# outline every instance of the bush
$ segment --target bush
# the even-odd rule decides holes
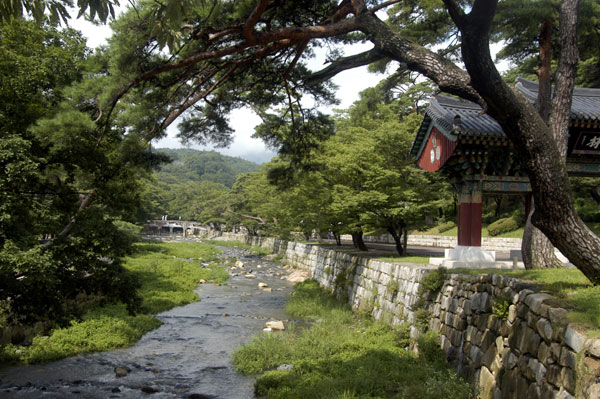
[[[515,216],[512,217],[500,219],[488,226],[488,232],[490,236],[497,236],[509,232],[516,230],[520,227],[519,222]]]
[[[443,233],[456,227],[456,223],[453,221],[447,221],[437,226],[437,231],[438,229],[439,233]]]
[[[432,271],[423,277],[420,284],[419,289],[419,296],[425,293],[438,291],[443,285],[446,278],[446,268],[440,267],[439,269]]]

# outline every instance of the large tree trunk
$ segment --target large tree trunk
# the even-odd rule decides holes
[[[535,207],[534,202],[532,202],[531,210],[526,220],[522,243],[522,254],[524,265],[526,269],[536,269],[560,267],[561,263],[554,253],[554,247],[545,234],[531,223],[531,217]],[[551,112],[551,96],[552,92],[551,75],[551,51],[552,25],[551,21],[545,21],[541,24],[540,33],[540,48],[539,52],[540,64],[538,71],[538,76],[539,88],[536,106],[537,111],[544,122],[548,124]],[[554,137],[557,141],[561,139],[560,137]],[[566,153],[562,154],[566,157]]]
[[[354,246],[361,251],[368,251],[368,249],[363,240],[363,233],[364,232],[360,231],[359,232],[355,232],[351,233]]]
[[[555,255],[553,245],[543,232],[531,224],[531,217],[533,214],[535,205],[532,202],[532,209],[528,216],[524,230],[522,242],[522,255],[524,264],[526,269],[539,269],[560,267],[563,265]]]
[[[496,69],[489,51],[489,30],[496,6],[497,0],[476,0],[470,13],[466,16],[453,0],[444,0],[454,20],[462,33],[462,46],[463,58],[473,86],[486,102],[488,113],[496,119],[512,142],[523,167],[529,176],[536,205],[536,210],[532,217],[532,223],[543,231],[556,247],[595,284],[600,284],[600,240],[581,220],[575,210],[564,158],[562,158],[552,131],[543,121],[523,96],[515,92],[505,83]],[[561,64],[564,56],[566,64],[576,62],[576,38],[577,0],[563,0],[561,7]],[[564,76],[571,75],[563,84],[557,79],[552,124],[560,122],[563,127],[568,122],[572,91],[574,74],[567,71]],[[558,116],[557,108],[562,109],[563,115]]]

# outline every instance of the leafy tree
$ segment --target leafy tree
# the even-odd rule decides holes
[[[124,135],[122,128],[109,126],[100,130],[85,110],[91,104],[78,101],[84,97],[85,84],[77,84],[98,71],[88,69],[88,51],[80,34],[70,29],[62,31],[47,25],[38,26],[32,21],[15,19],[0,25],[2,63],[0,67],[0,95],[4,100],[0,106],[0,168],[6,173],[0,174],[0,299],[10,302],[9,323],[28,323],[40,320],[66,321],[76,309],[69,305],[81,293],[109,300],[123,300],[133,312],[138,304],[133,292],[136,282],[124,272],[118,259],[128,251],[130,242],[112,222],[132,217],[139,203],[139,177],[160,160],[147,151],[148,147],[135,133]]]
[[[442,186],[438,177],[418,169],[408,155],[410,146],[421,119],[418,114],[410,114],[400,121],[392,106],[379,104],[376,112],[356,114],[356,109],[361,109],[368,96],[363,96],[348,112],[349,117],[338,121],[339,129],[336,135],[327,141],[322,162],[323,167],[319,172],[333,188],[333,196],[331,208],[342,214],[353,214],[356,226],[367,226],[378,229],[385,229],[394,239],[399,254],[404,255],[406,251],[406,240],[408,227],[422,224],[425,215],[433,213],[444,203]]]

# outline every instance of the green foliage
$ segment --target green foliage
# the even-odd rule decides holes
[[[474,397],[468,384],[455,376],[454,372],[438,361],[431,363],[415,357],[412,353],[404,349],[408,344],[408,328],[401,328],[397,330],[369,319],[356,319],[345,305],[337,304],[330,295],[325,294],[313,280],[297,285],[290,302],[301,302],[300,306],[292,304],[293,309],[302,308],[301,312],[293,314],[320,320],[307,328],[292,327],[280,334],[262,334],[253,338],[247,345],[241,347],[234,353],[233,360],[237,370],[245,374],[253,374],[269,370],[257,377],[255,389],[257,395],[272,398],[343,398],[384,397],[437,399],[448,398],[465,399]],[[292,370],[271,370],[283,364],[293,364]],[[339,318],[339,312],[345,312],[347,316]]]
[[[414,311],[414,320],[413,324],[419,331],[424,332],[428,331],[429,326],[429,322],[432,316],[431,312],[423,308],[419,308]]]
[[[447,274],[447,270],[442,267],[438,268],[438,269],[431,271],[424,276],[421,280],[419,288],[419,295],[439,291],[442,287],[446,278]]]
[[[420,334],[417,340],[419,351],[419,357],[427,362],[435,364],[445,364],[445,355],[440,346],[440,336],[438,332],[434,331],[427,331],[427,332]]]
[[[315,320],[326,318],[340,322],[349,322],[352,318],[352,314],[348,306],[339,302],[334,296],[323,291],[316,280],[310,279],[297,284],[291,298],[286,304],[286,310],[291,316],[302,319]]]
[[[236,179],[240,174],[254,172],[260,169],[260,166],[252,162],[236,157],[231,157],[220,154],[214,151],[200,151],[192,149],[157,149],[156,151],[169,157],[173,162],[161,166],[160,170],[156,174],[159,181],[170,184],[181,184],[189,182],[201,182],[206,181],[221,184],[231,188]]]
[[[508,317],[509,308],[512,302],[510,297],[507,295],[500,295],[494,297],[492,304],[492,313],[498,318],[507,321]]]
[[[142,307],[146,313],[156,313],[192,302],[198,299],[197,294],[193,291],[198,285],[201,279],[218,283],[226,281],[230,277],[224,269],[212,263],[208,268],[201,268],[201,260],[205,262],[215,261],[218,250],[207,244],[188,242],[176,242],[174,243],[141,243],[136,245],[136,254],[126,258],[126,268],[141,281],[141,286],[138,291],[142,299]]]
[[[32,17],[40,24],[46,16],[53,24],[63,23],[67,24],[71,16],[68,8],[73,6],[73,2],[69,0],[37,1],[27,0],[8,0],[0,5],[0,22],[23,17],[28,15]],[[78,0],[77,5],[79,9],[77,17],[84,15],[91,20],[98,20],[105,23],[109,17],[115,18],[115,12],[114,7],[119,5],[119,0]]]
[[[493,223],[489,225],[487,229],[491,237],[492,236],[496,236],[516,230],[520,227],[519,222],[515,217],[506,218],[500,219]]]
[[[456,227],[456,223],[453,221],[447,221],[437,226],[439,233],[443,233],[447,231]]]
[[[396,256],[386,257],[378,257],[377,259],[390,262],[402,262],[422,264],[429,264],[429,257],[413,256],[404,256],[394,255]]]
[[[399,287],[398,281],[394,279],[389,282],[386,287],[386,293],[391,296],[397,295]]]
[[[129,346],[141,338],[143,334],[163,324],[159,320],[148,315],[141,314],[134,316],[129,315],[124,305],[111,305],[88,312],[81,321],[73,321],[69,327],[55,329],[49,337],[41,336],[34,338],[33,343],[26,351],[23,360],[29,364],[49,362],[82,353],[86,353],[102,351]]]

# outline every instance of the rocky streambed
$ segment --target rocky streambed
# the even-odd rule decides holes
[[[157,316],[164,324],[146,335],[132,347],[114,351],[82,355],[43,365],[27,366],[0,370],[0,398],[144,398],[187,398],[191,399],[224,398],[254,398],[253,379],[237,374],[230,361],[232,352],[241,344],[263,330],[267,321],[285,319],[284,305],[293,283],[285,279],[287,273],[278,263],[251,256],[247,250],[235,248],[224,248],[224,258],[241,260],[236,266],[230,267],[231,277],[226,285],[202,284],[197,290],[200,301],[162,313]]]

